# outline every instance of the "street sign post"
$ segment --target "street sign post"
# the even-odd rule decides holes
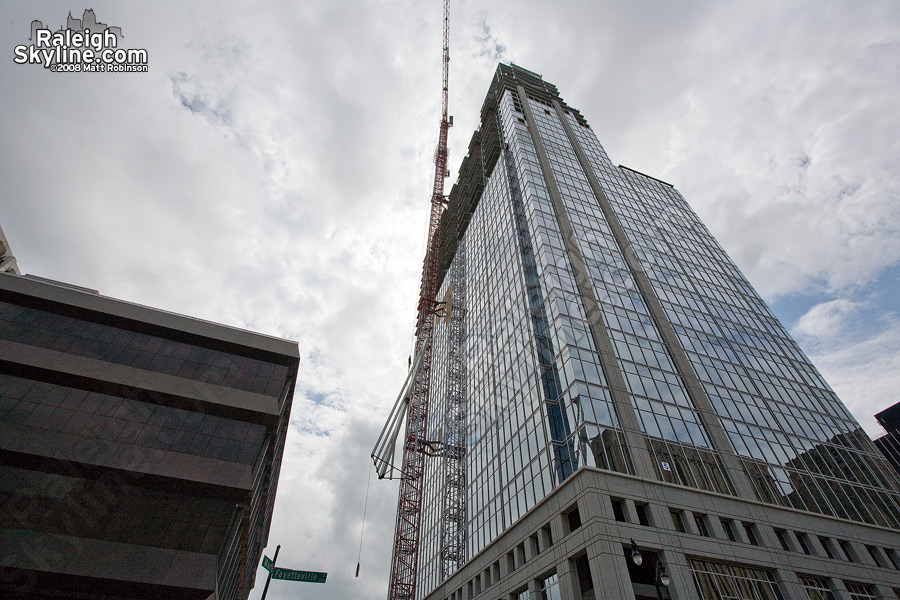
[[[273,560],[269,562],[269,567],[265,564],[268,559],[264,554],[263,566],[269,571],[263,592],[261,600],[265,600],[267,593],[272,577],[272,571],[274,568],[275,561],[277,561],[278,553],[280,549],[280,545],[277,545]]]
[[[275,562],[277,561],[280,545],[277,545],[273,560],[271,560],[263,554],[262,566],[269,572],[261,600],[265,600],[269,585],[272,579],[313,583],[326,583],[327,573],[323,572],[316,572],[302,571],[275,567]]]

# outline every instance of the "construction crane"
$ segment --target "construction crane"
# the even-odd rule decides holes
[[[449,51],[449,0],[443,0],[442,104],[438,143],[434,157],[434,176],[426,247],[417,312],[415,359],[410,361],[409,374],[372,455],[379,478],[399,476],[400,484],[388,600],[415,600],[418,569],[420,527],[426,455],[435,453],[436,442],[426,440],[435,317],[445,307],[436,300],[438,280],[440,241],[439,223],[447,201],[444,192],[444,180],[449,174],[447,169],[448,151],[447,141],[452,119],[448,114]],[[398,473],[394,463],[394,447],[405,414],[406,419],[402,464]]]

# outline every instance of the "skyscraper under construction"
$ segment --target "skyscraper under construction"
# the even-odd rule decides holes
[[[430,386],[425,471],[418,553],[418,599],[621,599],[672,598],[780,600],[896,598],[900,593],[900,482],[851,414],[673,186],[611,162],[585,118],[538,75],[516,66],[499,65],[439,226],[438,290]]]

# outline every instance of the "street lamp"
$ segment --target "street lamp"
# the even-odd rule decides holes
[[[656,578],[659,583],[668,588],[670,581],[670,579],[666,571],[664,563],[660,560],[658,560],[657,565],[657,576]]]
[[[662,563],[661,559],[657,558],[656,567],[656,571],[654,581],[654,585],[658,599],[662,600],[663,596],[661,586],[667,588],[670,582],[670,579],[665,569],[665,565]]]
[[[657,598],[662,599],[661,587],[668,587],[670,583],[670,578],[666,571],[665,565],[662,561],[660,555],[653,553],[656,560],[655,567],[655,573],[653,583],[657,594]],[[630,539],[631,558],[635,566],[640,567],[643,563],[643,557],[641,552],[634,540]]]
[[[632,539],[630,540],[631,548],[631,556],[632,560],[637,567],[641,566],[643,562],[643,558],[641,553],[634,540]]]

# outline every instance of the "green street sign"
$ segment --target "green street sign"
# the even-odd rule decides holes
[[[327,573],[321,572],[312,572],[302,571],[280,568],[275,568],[272,572],[272,579],[317,583],[326,583]]]
[[[264,555],[263,558],[262,565],[266,570],[271,571],[273,566],[273,563],[271,559]]]

